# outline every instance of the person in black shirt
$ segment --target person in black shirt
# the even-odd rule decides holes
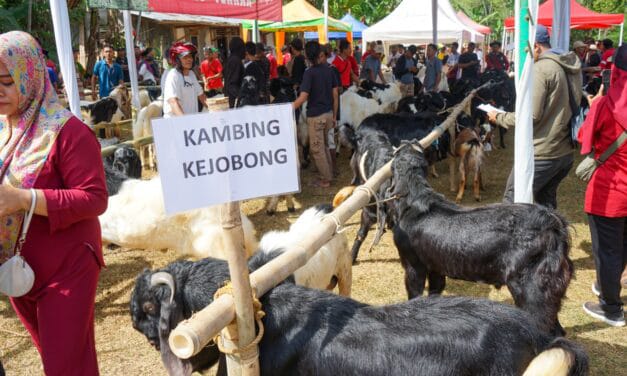
[[[265,101],[264,103],[269,103],[269,98],[268,85],[270,78],[270,63],[268,59],[265,54],[265,46],[261,43],[256,43],[256,59],[262,69],[264,76],[264,81],[259,85],[261,94]]]
[[[476,43],[470,42],[467,47],[467,51],[460,56],[458,65],[462,70],[461,78],[474,80],[479,78],[480,62],[475,52],[474,54],[475,44]]]
[[[261,65],[257,60],[256,54],[257,48],[254,42],[246,42],[245,47],[244,77],[249,76],[254,77],[257,85],[257,92],[260,99],[260,103],[266,103],[263,91],[265,87],[265,81],[266,77],[264,74],[263,69]]]
[[[239,37],[233,37],[230,41],[229,46],[230,54],[223,69],[224,85],[224,93],[229,99],[229,108],[234,108],[236,100],[239,95],[239,92],[244,74],[244,67],[242,63],[245,54],[244,41]]]
[[[330,187],[333,175],[327,135],[329,130],[335,127],[339,101],[338,89],[339,83],[335,74],[327,64],[325,55],[319,43],[315,41],[309,41],[305,47],[307,58],[313,65],[303,73],[299,96],[293,104],[293,109],[297,109],[307,100],[307,122],[311,156],[321,176],[319,180],[312,183],[313,186],[326,188]]]
[[[300,85],[303,78],[304,73],[306,69],[306,65],[304,56],[302,55],[303,45],[301,39],[293,39],[290,45],[292,52],[292,61],[291,78],[294,83],[296,88]]]
[[[123,73],[123,81],[126,82],[130,82],[129,70],[128,65],[128,60],[126,56],[126,52],[125,48],[118,48],[117,52],[117,56],[115,60],[115,62],[121,66]]]

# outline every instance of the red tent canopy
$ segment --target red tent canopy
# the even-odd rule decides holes
[[[270,21],[282,21],[282,0],[246,0],[88,0],[89,7],[143,11],[196,15],[213,16],[218,17]]]
[[[574,0],[570,0],[570,8],[571,18],[570,22],[571,28],[578,29],[588,29],[607,28],[616,25],[621,25],[624,21],[624,14],[603,14],[592,11],[586,8]],[[538,16],[538,23],[551,28],[553,19],[554,0],[548,0],[539,7]],[[505,19],[505,28],[514,28],[514,17]]]
[[[482,25],[474,21],[463,12],[459,11],[457,15],[461,22],[467,26],[477,31],[482,34],[486,35],[491,34],[491,28],[487,26]]]

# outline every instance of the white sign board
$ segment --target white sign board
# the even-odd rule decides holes
[[[252,106],[234,110],[212,112],[160,119],[156,119],[152,122],[158,163],[161,177],[166,213],[169,214],[228,202],[299,191],[298,155],[293,111],[290,103],[278,105]]]

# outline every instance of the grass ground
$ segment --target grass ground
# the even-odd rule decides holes
[[[158,353],[151,347],[143,336],[132,328],[128,308],[130,293],[134,284],[134,278],[145,268],[159,268],[180,257],[173,251],[119,249],[104,251],[108,267],[101,272],[96,304],[96,340],[101,373],[105,375],[165,375]],[[573,247],[571,255],[576,268],[576,276],[570,285],[559,318],[568,333],[569,338],[585,346],[591,358],[591,375],[618,376],[627,374],[627,327],[613,328],[592,319],[583,313],[581,306],[583,302],[595,299],[589,288],[595,277],[588,226],[582,209],[585,186],[572,173],[559,188],[559,210],[572,224]],[[403,281],[403,272],[389,231],[371,252],[366,251],[370,238],[365,241],[357,264],[353,269],[353,298],[372,304],[386,304],[404,301],[406,297]],[[32,375],[43,374],[40,359],[27,333],[17,319],[7,299],[3,295],[0,299],[0,357],[9,375]],[[339,187],[348,184],[352,175],[348,168],[348,155],[342,155],[339,159],[342,169],[338,184],[330,189],[311,189],[306,184],[314,178],[308,170],[303,172],[303,190],[297,197],[298,214],[288,214],[282,202],[276,216],[269,217],[264,214],[262,200],[253,200],[243,204],[244,211],[255,224],[258,236],[269,230],[287,228],[303,209],[320,202],[329,202]],[[484,176],[485,188],[481,205],[500,201],[507,177],[513,162],[513,142],[510,131],[508,149],[492,151],[487,160]],[[487,285],[452,280],[448,280],[445,294],[483,297],[512,304],[512,299],[506,289],[497,290]],[[453,194],[448,192],[448,166],[441,162],[437,167],[440,177],[430,180],[435,189],[454,199]],[[359,218],[356,214],[349,220],[346,234],[351,244],[357,230]],[[468,190],[462,204],[472,206],[477,205]]]

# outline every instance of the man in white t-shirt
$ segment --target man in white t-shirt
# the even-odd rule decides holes
[[[207,107],[205,95],[192,68],[194,64],[196,51],[195,46],[190,43],[182,43],[180,42],[173,45],[170,51],[170,60],[175,66],[167,75],[164,87],[164,117],[167,118],[180,115],[198,113],[198,103],[199,99],[203,106]]]

